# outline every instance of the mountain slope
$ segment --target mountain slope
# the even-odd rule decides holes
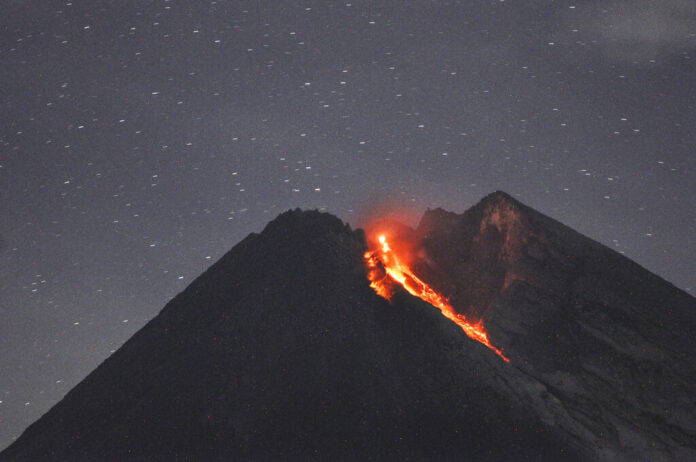
[[[511,402],[495,371],[503,366],[490,351],[470,339],[426,304],[403,293],[393,307],[368,287],[362,260],[365,241],[335,218],[325,214],[295,211],[280,215],[259,235],[250,235],[169,303],[162,312],[32,426],[2,454],[2,461],[57,460],[207,460],[367,458],[434,459],[463,455],[478,460],[513,460],[520,455],[542,454],[549,460],[575,459],[574,453],[560,437],[544,431],[540,419],[527,417],[518,403]]]
[[[363,257],[369,238],[326,213],[293,211],[280,215],[259,234],[251,234],[179,294],[161,312],[0,455],[2,461],[123,460],[324,460],[328,459],[469,460],[688,460],[696,457],[696,412],[692,398],[696,381],[693,332],[696,327],[696,300],[621,256],[498,191],[461,215],[438,209],[427,211],[416,230],[402,230],[417,246],[413,266],[420,276],[449,299],[457,310],[484,323],[493,344],[503,349],[510,363],[467,336],[435,308],[401,290],[388,303],[370,288]]]
[[[460,216],[440,210],[427,211],[417,228],[420,242],[428,257],[420,268],[427,280],[450,299],[463,314],[483,319],[494,344],[503,349],[517,367],[533,376],[563,403],[573,422],[568,432],[578,438],[596,440],[599,453],[613,460],[623,454],[627,459],[682,460],[696,458],[696,363],[695,359],[696,301],[690,296],[616,252],[525,206],[504,193],[496,191]]]

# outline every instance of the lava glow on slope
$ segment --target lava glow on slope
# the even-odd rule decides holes
[[[371,287],[381,296],[390,300],[399,284],[411,294],[440,309],[443,315],[461,327],[467,336],[485,345],[508,363],[510,361],[502,352],[491,344],[482,323],[472,324],[462,315],[456,312],[448,302],[446,298],[439,294],[414,274],[406,264],[402,263],[388,243],[385,235],[380,235],[378,239],[380,246],[379,250],[366,252],[364,256],[369,270],[368,275]]]

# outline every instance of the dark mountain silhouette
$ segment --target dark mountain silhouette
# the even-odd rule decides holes
[[[424,280],[449,297],[456,310],[484,322],[493,344],[503,349],[510,363],[467,336],[435,308],[401,290],[388,303],[369,287],[363,255],[367,248],[365,235],[327,214],[295,210],[280,215],[260,233],[248,236],[165,306],[163,310],[0,455],[2,461],[337,460],[696,460],[696,341],[696,300],[624,257],[499,192],[459,216],[439,209],[427,211],[416,230],[412,230],[419,256],[413,265]]]

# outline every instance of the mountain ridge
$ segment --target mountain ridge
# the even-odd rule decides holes
[[[495,192],[461,215],[443,211],[426,212],[416,230],[424,257],[415,266],[467,314],[479,315],[495,345],[502,347],[511,360],[511,365],[465,334],[431,306],[401,290],[388,303],[369,287],[363,255],[370,239],[336,217],[316,211],[290,210],[270,222],[261,233],[250,234],[169,302],[162,311],[2,453],[3,460],[168,460],[186,457],[190,460],[367,458],[438,460],[466,455],[470,460],[518,460],[525,457],[547,460],[680,460],[696,455],[696,422],[689,398],[696,369],[689,329],[693,326],[696,301],[659,278],[645,277],[633,266],[611,256],[604,247],[502,193]],[[469,288],[466,273],[454,270],[472,266],[479,279]],[[625,290],[617,282],[645,281],[645,287]],[[660,327],[649,324],[655,312],[665,318]],[[670,303],[670,319],[655,303]],[[444,268],[465,278],[448,276]]]

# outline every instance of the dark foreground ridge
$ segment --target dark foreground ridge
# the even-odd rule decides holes
[[[389,303],[370,289],[364,268],[365,237],[333,216],[315,211],[289,211],[274,219],[261,233],[248,236],[167,304],[163,310],[0,455],[1,461],[173,461],[385,459],[390,460],[696,460],[695,354],[696,300],[625,258],[498,191],[461,215],[437,209],[426,212],[416,231],[425,256],[417,268],[427,281],[447,295],[460,311],[483,320],[494,344],[502,347],[512,362],[506,363],[486,347],[474,341],[432,307],[403,291]]]

